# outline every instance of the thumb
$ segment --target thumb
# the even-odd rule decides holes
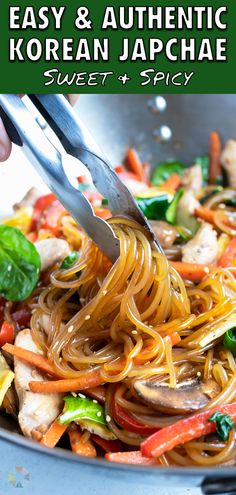
[[[1,118],[0,121],[0,161],[5,161],[9,157],[11,150],[11,142],[9,139],[3,124]]]

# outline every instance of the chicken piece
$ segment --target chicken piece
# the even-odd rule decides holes
[[[217,234],[211,225],[207,223],[203,223],[193,239],[190,240],[182,249],[182,261],[187,263],[210,264],[216,262],[218,255],[219,248],[217,240]]]
[[[149,222],[163,249],[166,249],[172,246],[177,237],[177,233],[176,228],[166,222],[162,221],[158,221],[154,220],[155,221],[149,221]]]
[[[236,141],[234,140],[228,140],[226,143],[224,148],[221,154],[221,163],[227,174],[228,179],[230,187],[236,187]]]
[[[202,170],[200,165],[194,165],[186,170],[182,178],[182,183],[185,188],[186,186],[186,189],[191,190],[195,193],[196,193],[201,189],[203,185],[203,181]]]
[[[39,241],[34,244],[40,256],[41,262],[41,271],[44,271],[57,262],[63,261],[66,256],[70,253],[70,249],[69,245],[66,240],[55,238],[51,238],[45,239]]]
[[[187,190],[180,199],[178,203],[176,214],[176,222],[177,224],[190,230],[193,234],[197,231],[198,223],[194,215],[195,209],[201,206],[198,200],[194,196],[192,190]]]
[[[15,203],[13,206],[13,210],[16,211],[22,208],[33,207],[36,201],[42,194],[36,187],[32,187],[32,188],[28,190],[28,191],[25,195],[20,201],[19,203]]]
[[[19,411],[18,418],[20,427],[24,435],[28,437],[35,438],[37,434],[38,439],[46,432],[49,426],[61,412],[63,400],[62,402],[63,394],[40,394],[31,392],[29,388],[29,382],[33,380],[36,381],[42,381],[46,378],[37,369],[25,363],[21,360],[17,358],[14,358],[15,378],[15,386],[19,401]],[[39,354],[40,350],[36,345],[33,340],[29,329],[24,329],[18,333],[14,344],[21,347]]]

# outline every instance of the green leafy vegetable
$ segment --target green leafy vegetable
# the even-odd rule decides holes
[[[196,157],[194,164],[195,165],[200,165],[202,170],[202,174],[203,180],[204,183],[208,183],[209,171],[209,156],[207,155],[202,156]]]
[[[102,201],[102,206],[107,206],[108,204],[108,199],[107,198],[103,198]]]
[[[79,257],[79,253],[76,251],[72,251],[63,261],[61,264],[60,268],[63,269],[67,269],[71,268],[78,259]]]
[[[145,216],[149,219],[154,220],[158,219],[159,220],[164,220],[165,218],[166,212],[170,204],[172,197],[170,200],[170,195],[169,195],[165,193],[164,194],[155,196],[156,197],[144,198],[137,198],[136,201],[139,207]]]
[[[104,408],[98,403],[84,396],[80,397],[68,396],[64,397],[65,405],[62,413],[58,420],[62,424],[68,424],[73,421],[80,420],[87,420],[104,425],[106,425],[106,422]]]
[[[24,300],[29,297],[37,283],[39,278],[40,268],[40,257],[35,247],[17,228],[0,224],[0,295],[11,301],[19,301]]]
[[[180,188],[176,193],[173,200],[168,208],[166,212],[166,219],[170,224],[174,224],[175,222],[178,203],[180,199],[183,195],[184,193],[184,189],[182,188]]]
[[[186,228],[178,225],[175,225],[175,229],[177,230],[179,237],[178,242],[183,241],[185,243],[189,241],[192,237],[192,234],[189,229]]]
[[[175,173],[182,176],[186,169],[186,165],[178,161],[171,161],[169,162],[165,162],[161,163],[155,168],[153,173],[151,183],[152,181],[152,185],[157,186],[161,184],[168,179],[171,175]]]
[[[219,437],[221,439],[224,441],[228,440],[229,431],[232,430],[235,424],[231,417],[228,415],[224,414],[220,412],[215,412],[209,419],[210,422],[215,422],[216,424],[216,430]]]
[[[223,344],[225,348],[231,351],[234,356],[236,356],[236,327],[234,327],[230,329],[224,334],[224,337]]]

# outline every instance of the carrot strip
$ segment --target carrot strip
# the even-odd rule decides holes
[[[78,378],[62,379],[54,381],[39,381],[41,382],[33,381],[29,382],[29,387],[32,392],[39,393],[60,393],[77,391],[84,390],[88,388],[95,387],[103,384],[104,380],[101,377],[100,372],[96,370]]]
[[[174,261],[170,261],[170,265],[175,269],[184,280],[192,280],[190,281],[198,282],[202,280],[204,276],[206,276],[214,265],[202,264],[194,264],[182,262]]]
[[[96,457],[97,453],[96,452],[95,446],[93,444],[90,439],[83,441],[83,434],[78,428],[73,430],[72,429],[68,431],[70,442],[71,448],[74,453],[85,457]]]
[[[27,362],[29,364],[38,368],[46,373],[47,373],[55,377],[60,378],[61,376],[53,367],[45,357],[28,350],[11,344],[5,344],[2,348],[4,351],[22,360]]]
[[[110,461],[113,462],[123,463],[127,464],[146,465],[155,465],[160,463],[155,459],[151,459],[153,458],[143,456],[140,451],[130,451],[128,452],[110,452],[105,454],[105,458]]]
[[[181,184],[181,178],[178,174],[174,173],[161,185],[164,187],[170,188],[176,191],[180,186]]]
[[[209,153],[210,157],[209,172],[209,184],[214,184],[217,178],[221,173],[220,155],[221,153],[221,143],[219,135],[217,132],[214,131],[210,133],[210,137],[209,142],[210,148]]]
[[[137,179],[141,181],[143,180],[144,176],[142,163],[139,158],[138,154],[135,149],[131,148],[129,148],[127,154],[127,162],[130,170],[135,174]]]
[[[116,440],[107,440],[95,434],[92,434],[91,437],[92,440],[100,447],[106,452],[120,452],[122,449],[122,444],[118,439]]]
[[[218,262],[218,265],[224,268],[231,267],[229,266],[234,266],[234,264],[236,257],[236,238],[234,237],[229,243],[226,248],[223,254]]]
[[[69,425],[61,425],[56,419],[51,425],[47,431],[43,436],[42,440],[39,442],[43,445],[51,448],[55,447],[64,433],[67,429]]]
[[[201,206],[197,208],[196,208],[194,213],[195,215],[196,216],[209,223],[214,224],[214,212],[208,208]]]
[[[199,413],[179,421],[156,432],[141,443],[141,452],[143,456],[152,457],[158,457],[179,445],[200,437],[203,435],[208,435],[216,430],[216,422],[209,422],[209,419],[214,412],[218,411],[230,415],[235,422],[236,416],[236,403],[223,406],[219,406],[213,409]]]

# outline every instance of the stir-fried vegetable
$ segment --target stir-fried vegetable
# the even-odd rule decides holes
[[[233,355],[236,356],[236,328],[234,327],[228,330],[227,330],[224,336],[223,344],[226,349],[230,350]]]
[[[22,360],[51,375],[52,376],[58,377],[58,372],[50,365],[49,361],[45,357],[23,348],[13,345],[6,343],[2,348],[4,351]]]
[[[211,422],[215,422],[216,426],[216,431],[218,435],[221,440],[225,441],[228,439],[229,431],[232,430],[235,425],[235,423],[230,416],[217,411],[209,418],[210,423]]]
[[[78,259],[79,257],[79,253],[76,251],[72,251],[63,261],[60,268],[63,269],[68,269],[72,267]]]
[[[208,410],[178,421],[175,423],[160,430],[141,443],[141,452],[144,457],[151,457],[158,458],[164,453],[179,445],[200,437],[203,435],[208,435],[216,430],[216,425],[215,421],[211,422],[209,420],[216,410]],[[219,406],[216,411],[224,414],[230,415],[233,421],[236,419],[236,403],[232,403],[224,406]]]
[[[96,401],[90,399],[84,396],[84,397],[79,396],[77,397],[69,396],[64,397],[65,405],[62,413],[58,420],[60,424],[68,424],[73,421],[80,420],[88,420],[102,424],[106,426],[106,420],[103,406]]]
[[[186,166],[182,163],[178,161],[172,161],[168,162],[165,162],[158,164],[153,173],[151,183],[156,186],[160,185],[167,180],[170,176],[174,174],[183,175],[184,171],[186,170]]]
[[[54,381],[33,381],[29,383],[30,391],[37,393],[61,393],[66,392],[81,391],[91,387],[95,387],[104,383],[104,381],[101,376],[99,370],[95,370],[88,373],[85,373],[84,376],[77,378],[62,379]]]
[[[0,332],[0,347],[7,343],[12,343],[14,339],[15,332],[14,325],[11,323],[6,322],[8,321],[4,321],[1,327]]]
[[[1,352],[0,353],[0,407],[8,390],[15,376],[13,372],[9,367],[6,361]]]
[[[69,426],[67,424],[65,425],[60,424],[57,419],[50,425],[50,426],[46,433],[43,436],[43,437],[40,442],[41,444],[50,448],[51,448],[55,447]]]
[[[96,457],[97,453],[96,454],[96,449],[89,437],[86,441],[83,437],[83,434],[78,427],[77,429],[72,429],[68,431],[70,442],[71,448],[73,453],[86,457]]]
[[[136,201],[139,207],[142,211],[143,213],[148,219],[153,220],[159,219],[160,220],[164,220],[166,216],[166,211],[167,211],[172,199],[172,195],[165,193],[159,193],[161,194],[154,196],[156,197],[149,197],[145,198],[141,197],[136,198]]]
[[[35,247],[17,228],[3,225],[0,225],[0,294],[9,300],[14,301],[24,300],[31,294],[39,278],[40,268],[40,257]]]
[[[183,195],[184,193],[184,189],[180,188],[176,193],[173,200],[167,210],[165,216],[168,223],[174,224],[176,219],[176,215],[178,203],[180,199]]]
[[[236,259],[236,237],[229,242],[225,250],[218,263],[220,267],[226,268],[232,266],[234,266]]]

